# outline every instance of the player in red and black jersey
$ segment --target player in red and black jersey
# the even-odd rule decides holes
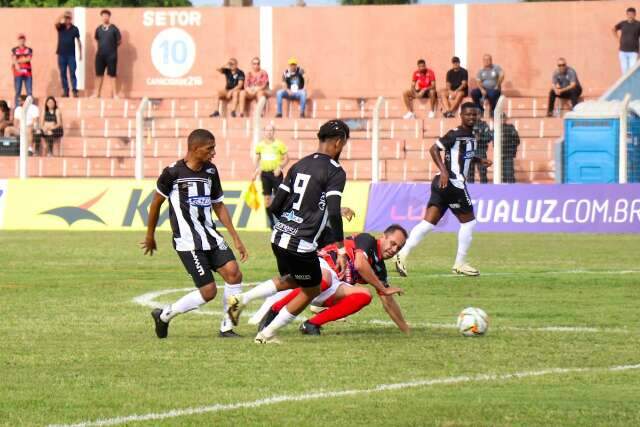
[[[370,291],[365,287],[359,286],[368,284],[374,287],[387,313],[403,332],[409,333],[409,328],[393,295],[402,293],[402,289],[389,286],[384,260],[392,258],[404,245],[408,234],[400,225],[390,225],[379,239],[367,233],[362,233],[346,238],[344,242],[347,258],[347,266],[341,279],[338,278],[337,262],[339,251],[338,245],[330,244],[318,252],[324,277],[330,276],[332,281],[324,280],[321,294],[312,301],[312,306],[327,308],[300,325],[300,331],[305,335],[320,335],[321,325],[347,317],[359,311],[370,303],[372,298]],[[301,291],[299,288],[288,293],[284,292],[277,294],[280,298],[274,304],[272,299],[267,300],[254,317],[252,322],[259,323],[259,329],[266,327],[282,308]]]

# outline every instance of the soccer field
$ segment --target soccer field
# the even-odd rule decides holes
[[[374,425],[409,426],[640,425],[640,330],[638,308],[640,293],[639,236],[486,234],[476,233],[469,260],[483,272],[479,278],[454,277],[449,274],[457,243],[454,234],[431,234],[410,257],[410,277],[403,280],[392,275],[392,283],[406,290],[399,302],[414,331],[405,337],[390,322],[377,299],[349,321],[326,325],[320,338],[299,335],[296,323],[282,332],[283,345],[258,346],[252,343],[255,328],[244,323],[237,329],[244,339],[224,340],[217,338],[221,306],[220,296],[203,310],[175,318],[166,341],[155,338],[149,308],[138,303],[168,303],[193,286],[172,248],[168,232],[158,234],[159,252],[151,258],[143,257],[137,245],[144,233],[6,232],[0,233],[0,423],[9,426],[58,424],[107,425],[189,425],[333,426]],[[266,233],[241,233],[252,258],[242,266],[246,283],[261,281],[273,276],[276,270]],[[492,317],[488,336],[464,339],[452,326],[459,311],[467,306],[482,307]]]

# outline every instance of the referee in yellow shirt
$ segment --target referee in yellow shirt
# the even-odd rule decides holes
[[[270,227],[273,228],[275,221],[271,214],[269,209],[272,201],[272,197],[275,193],[283,180],[283,169],[289,161],[288,150],[286,145],[280,140],[275,138],[275,128],[271,123],[265,127],[265,138],[256,147],[256,168],[253,180],[256,180],[260,174],[262,184],[265,206]]]

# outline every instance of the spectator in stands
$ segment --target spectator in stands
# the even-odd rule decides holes
[[[57,55],[63,92],[63,97],[69,97],[69,85],[67,71],[68,70],[71,81],[71,87],[74,98],[78,96],[76,72],[77,65],[76,62],[76,40],[78,47],[78,59],[82,61],[82,46],[79,29],[72,23],[72,12],[66,11],[56,22],[55,26],[58,33]]]
[[[503,139],[502,146],[502,183],[516,183],[514,166],[518,148],[520,144],[520,138],[515,126],[509,123],[506,114],[503,114],[502,139]]]
[[[244,88],[245,78],[244,72],[238,68],[238,62],[236,58],[230,58],[227,64],[217,69],[218,72],[224,75],[226,80],[225,87],[218,92],[218,109],[211,114],[211,117],[218,117],[224,114],[223,107],[226,103],[231,111],[231,116],[236,118],[236,110],[238,106],[240,95]]]
[[[283,99],[294,100],[298,100],[300,103],[300,117],[305,118],[305,113],[307,98],[309,78],[301,67],[299,67],[297,59],[293,57],[288,60],[288,67],[283,74],[282,80],[283,82],[283,87],[276,92],[277,102],[277,112],[276,117],[282,117],[282,109]]]
[[[433,70],[429,69],[424,59],[419,59],[417,62],[418,69],[412,75],[411,87],[403,93],[403,99],[407,112],[403,117],[405,119],[411,119],[416,117],[413,111],[413,99],[429,98],[431,108],[428,114],[429,119],[435,117],[435,112],[437,96],[436,91],[436,79]]]
[[[95,31],[94,38],[96,40],[97,50],[95,61],[96,83],[96,92],[94,96],[101,97],[102,88],[105,71],[106,70],[110,82],[111,90],[111,97],[116,99],[117,87],[117,50],[122,40],[120,32],[118,28],[110,22],[111,16],[111,12],[104,8],[100,13],[102,24],[97,27]]]
[[[32,70],[31,63],[33,52],[31,48],[26,46],[26,36],[23,34],[19,34],[17,39],[18,41],[18,45],[12,49],[12,57],[14,80],[15,92],[14,105],[17,106],[22,92],[22,86],[24,85],[27,96],[32,96]]]
[[[5,129],[13,126],[13,122],[11,119],[11,110],[8,105],[8,103],[4,100],[0,100],[0,137],[5,135]]]
[[[36,104],[36,100],[34,98],[32,103],[27,110],[26,113],[27,139],[28,139],[27,144],[29,148],[29,153],[34,154],[33,143],[33,134],[38,128],[39,110]],[[20,105],[14,110],[14,122],[13,126],[7,127],[5,130],[5,136],[13,136],[20,137],[20,128],[23,105],[27,97],[23,94],[20,98]]]
[[[486,159],[489,143],[493,142],[493,133],[486,121],[479,119],[473,129],[473,133],[476,138],[477,146],[475,156],[481,159]],[[480,179],[480,183],[485,184],[488,182],[487,171],[487,167],[478,161],[473,161],[466,180],[470,183],[475,183],[475,170],[478,169]]]
[[[269,93],[269,77],[267,72],[260,67],[260,57],[253,57],[251,65],[251,70],[247,73],[244,89],[240,94],[240,115],[244,116],[247,107],[246,103],[254,100],[258,100],[263,97],[268,97]]]
[[[502,68],[498,65],[493,64],[491,55],[485,54],[483,57],[483,68],[479,70],[476,77],[477,87],[471,91],[471,95],[474,102],[483,113],[484,111],[484,101],[488,101],[490,105],[491,113],[493,117],[493,112],[501,93],[501,87],[505,76]]]
[[[40,127],[39,131],[37,132],[40,138],[45,140],[47,155],[52,157],[54,143],[59,142],[63,135],[63,129],[62,114],[54,97],[49,96],[46,100],[43,112],[41,116]]]
[[[441,98],[443,105],[444,117],[450,118],[454,117],[457,110],[462,101],[468,94],[468,71],[460,66],[460,59],[455,56],[452,59],[452,68],[446,73],[446,88],[442,90]]]
[[[260,142],[256,147],[255,151],[257,156],[256,160],[257,164],[253,179],[255,181],[259,175],[261,179],[265,206],[269,224],[272,229],[275,225],[275,221],[269,210],[273,197],[283,180],[283,170],[289,160],[287,146],[279,139],[275,139],[275,128],[272,124],[265,126],[265,139]]]
[[[557,62],[557,67],[552,76],[552,87],[549,93],[549,98],[547,116],[552,117],[556,99],[556,97],[563,99],[568,99],[571,101],[572,109],[579,102],[579,98],[582,93],[582,89],[575,70],[567,65],[565,58],[560,57]]]
[[[638,58],[640,31],[640,21],[636,21],[636,9],[630,6],[626,11],[627,19],[616,24],[613,29],[613,34],[619,41],[619,57],[622,74],[624,74],[637,62]]]

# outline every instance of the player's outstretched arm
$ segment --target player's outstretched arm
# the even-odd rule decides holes
[[[231,235],[234,241],[234,245],[240,254],[240,258],[243,263],[248,259],[249,255],[234,226],[226,206],[223,202],[213,203],[212,208],[218,218]]]
[[[144,255],[148,254],[152,256],[154,251],[158,249],[155,240],[155,232],[157,225],[161,206],[166,198],[159,193],[155,193],[150,206],[148,220],[147,233],[143,242],[140,242],[141,247],[144,251]]]
[[[381,295],[379,294],[380,299],[385,310],[389,316],[403,333],[409,335],[410,331],[410,328],[404,318],[401,310],[397,302],[393,296]]]
[[[356,251],[354,265],[359,275],[369,284],[375,288],[379,295],[385,295],[390,296],[397,293],[401,295],[403,291],[401,288],[389,287],[385,287],[384,283],[378,278],[363,252],[359,251]]]

